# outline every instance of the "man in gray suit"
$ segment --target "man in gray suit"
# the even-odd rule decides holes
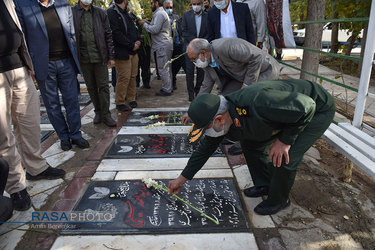
[[[196,38],[208,38],[207,22],[207,12],[203,11],[203,0],[191,0],[192,6],[192,10],[188,11],[183,14],[182,21],[182,35],[184,39],[185,43],[185,49],[192,40]],[[203,69],[197,68],[196,84],[194,88],[194,71],[195,67],[191,60],[186,55],[186,80],[187,88],[189,96],[189,101],[193,100],[195,95],[198,94],[204,78],[204,74]]]
[[[191,41],[187,49],[188,56],[198,68],[204,68],[205,76],[199,94],[206,93],[210,93],[215,83],[218,85],[220,95],[226,95],[240,89],[259,81],[279,79],[280,65],[275,59],[259,48],[245,40],[237,38],[222,38],[214,40],[210,43],[207,40],[198,38]],[[242,151],[239,144],[236,144],[229,149],[229,153],[234,155],[242,153]],[[186,114],[183,118],[183,123],[189,120]],[[236,141],[240,138],[229,138]],[[235,136],[239,137],[240,135]]]
[[[221,94],[225,95],[244,87],[248,86],[255,82],[266,80],[271,80],[278,79],[280,70],[280,65],[275,59],[257,47],[242,39],[234,38],[222,38],[214,40],[210,43],[206,40],[197,38],[192,41],[189,45],[187,51],[189,57],[197,67],[203,68],[205,73],[205,77],[199,94],[204,93],[210,93],[216,80],[218,86]]]

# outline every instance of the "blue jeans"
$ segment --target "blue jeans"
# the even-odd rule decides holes
[[[78,84],[76,76],[77,75],[74,62],[72,58],[65,59],[54,61],[50,61],[48,65],[48,77],[44,80],[37,80],[39,87],[47,112],[49,119],[55,130],[58,136],[61,140],[78,139],[82,137],[80,129],[81,129],[80,108],[78,97]],[[62,112],[59,97],[59,90],[61,92],[64,106],[66,111],[66,121]]]

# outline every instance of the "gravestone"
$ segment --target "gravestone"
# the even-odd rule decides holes
[[[182,121],[182,116],[188,112],[186,111],[163,111],[159,112],[153,111],[155,112],[143,111],[136,111],[131,113],[124,124],[124,126],[145,126],[157,123],[157,122],[174,123],[181,123]],[[153,119],[146,119],[146,118],[151,116],[159,116],[159,118]],[[173,124],[170,126],[184,126],[181,124]]]
[[[165,158],[190,157],[191,153],[199,146],[199,142],[195,145],[188,143],[186,134],[138,134],[136,135],[119,135],[117,136],[107,152],[104,158],[116,159],[133,158]],[[222,146],[219,146],[213,155],[214,156],[224,156]]]
[[[86,105],[90,104],[91,100],[89,95],[87,94],[82,94],[78,95],[78,98],[80,106],[88,106]],[[41,106],[45,106],[41,95],[40,97],[40,102]],[[63,102],[61,94],[59,97],[60,100],[60,104],[63,105]]]
[[[61,232],[65,234],[150,234],[175,233],[199,233],[222,232],[246,232],[250,231],[246,213],[232,178],[214,178],[210,179],[194,179],[184,184],[178,196],[220,223],[218,225],[181,201],[163,191],[153,188],[149,189],[139,180],[117,181],[105,181],[91,182],[85,193],[73,211],[88,212],[110,212],[114,218],[112,223],[82,223],[76,224]],[[158,181],[159,185],[167,187],[169,180]]]
[[[45,141],[54,131],[49,130],[47,131],[42,131],[40,132],[41,138],[41,142]]]

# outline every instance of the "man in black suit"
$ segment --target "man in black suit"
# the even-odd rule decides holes
[[[209,42],[216,39],[229,37],[236,38],[241,38],[248,41],[254,45],[256,45],[255,32],[254,34],[253,26],[249,9],[247,5],[242,3],[231,2],[230,0],[214,0],[214,4],[215,6],[208,11],[208,40]]]
[[[184,39],[184,43],[185,45],[184,50],[186,50],[187,46],[193,39],[198,38],[208,38],[208,22],[207,18],[208,14],[203,10],[203,0],[191,0],[192,5],[192,9],[184,13],[182,19],[182,35]],[[204,78],[204,74],[203,69],[197,68],[196,84],[194,88],[194,71],[195,67],[193,63],[186,54],[186,78],[187,88],[189,96],[189,101],[193,101],[194,96],[198,94]]]

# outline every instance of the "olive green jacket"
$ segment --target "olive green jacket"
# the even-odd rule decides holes
[[[300,132],[301,133],[311,120],[315,114],[332,110],[335,106],[333,98],[321,85],[305,80],[289,79],[291,80],[280,80],[259,82],[245,88],[232,93],[226,96],[229,103],[228,110],[233,121],[232,125],[229,132],[234,132],[231,130],[239,130],[241,135],[241,142],[251,143],[266,144],[277,138],[286,145],[293,145]],[[190,179],[200,170],[208,159],[218,147],[224,136],[215,138],[206,136],[201,141],[200,145],[192,155],[182,173],[185,178]]]

